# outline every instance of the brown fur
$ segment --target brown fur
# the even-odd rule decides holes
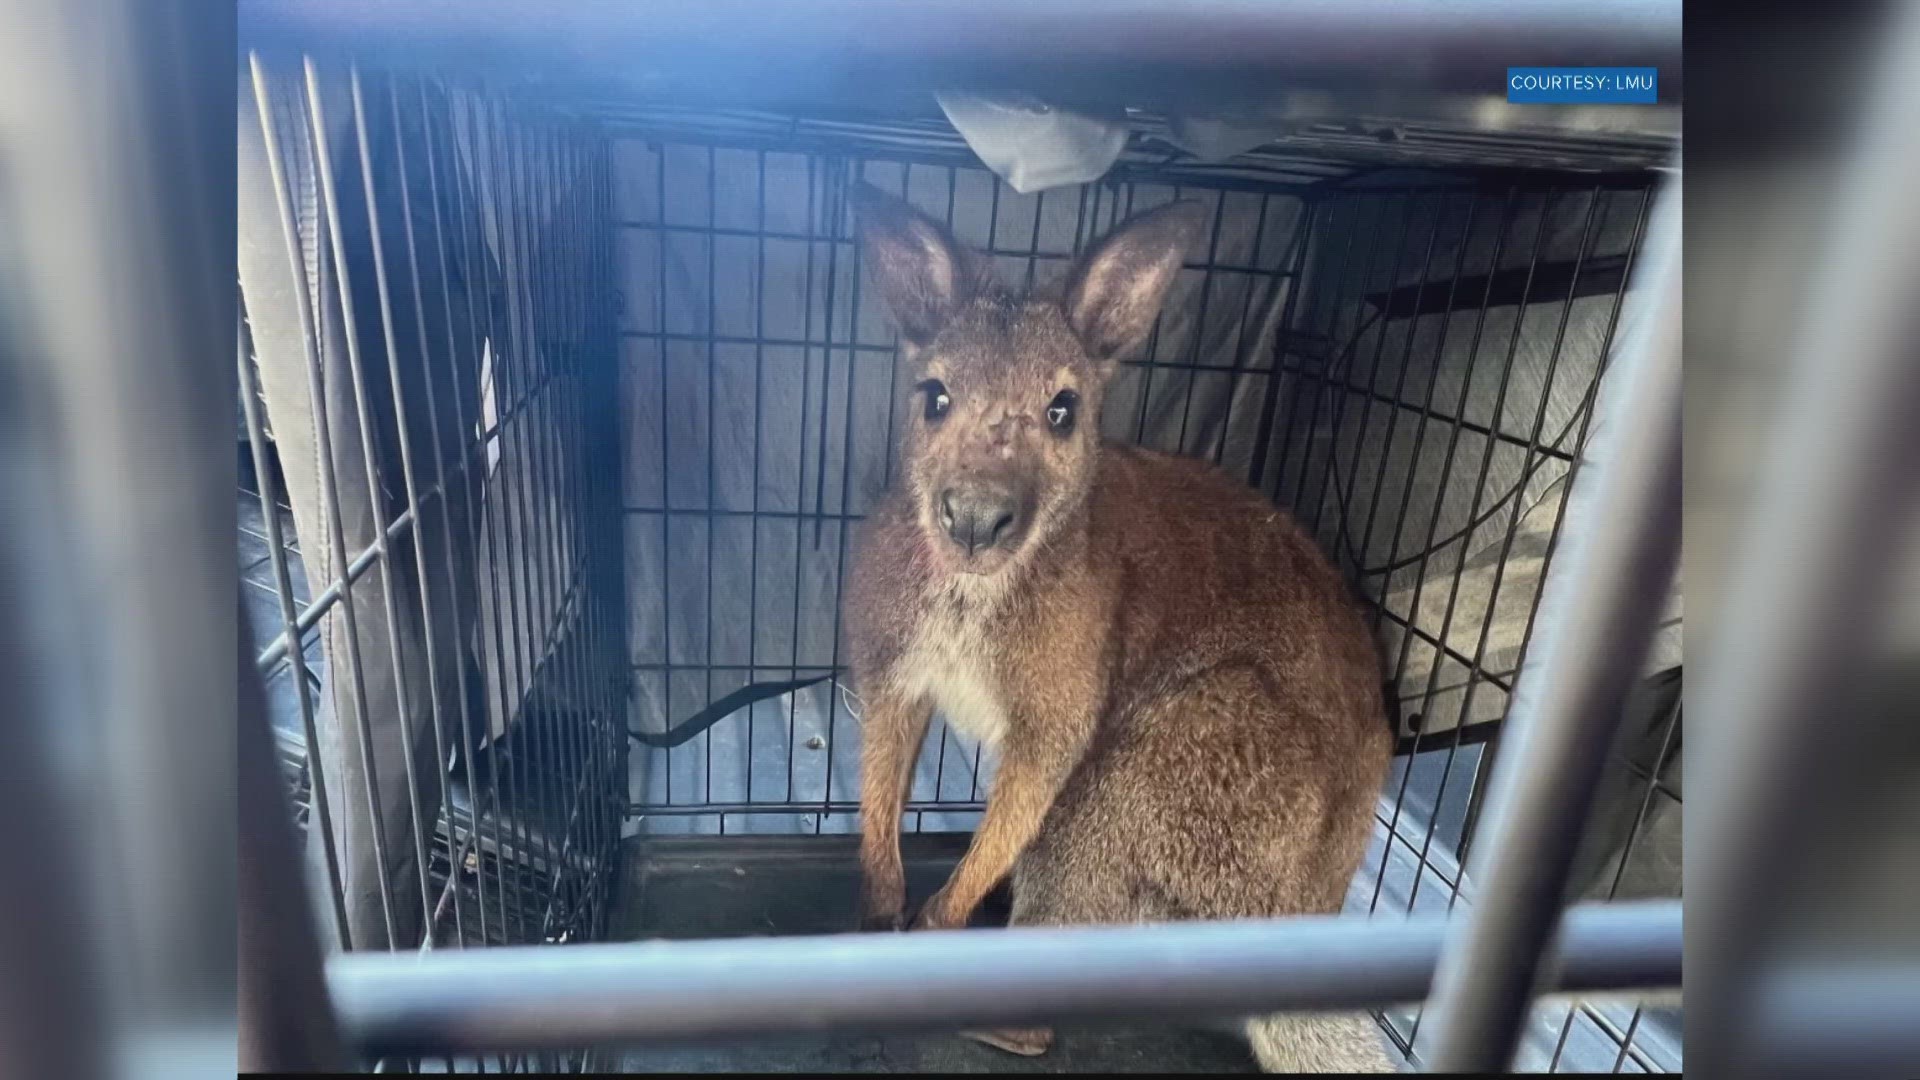
[[[953,402],[947,416],[926,420],[918,390],[903,443],[903,478],[866,522],[845,596],[854,679],[864,702],[862,905],[866,926],[899,927],[907,909],[897,835],[909,780],[933,709],[999,753],[998,773],[973,843],[945,886],[922,906],[915,927],[960,928],[992,887],[1012,874],[1015,925],[1113,923],[1337,912],[1362,853],[1391,748],[1376,650],[1336,573],[1292,520],[1247,486],[1200,462],[1099,442],[1099,400],[1118,356],[1144,338],[1200,217],[1188,204],[1158,209],[1124,226],[1086,255],[1059,297],[1018,298],[995,289],[940,227],[890,197],[864,190],[857,196],[868,263],[900,319],[915,379],[938,378]],[[1257,1055],[1269,1071],[1323,1067],[1391,1070],[1375,1030],[1370,1052],[1350,1020],[1314,1029],[1308,1017],[1268,1017],[1248,1025]],[[948,539],[937,506],[942,490],[975,482],[1015,492],[1020,512],[1007,543],[972,553]],[[1050,428],[1045,410],[1063,388],[1080,394],[1081,411],[1070,434]],[[976,1035],[1014,1052],[1042,1053],[1051,1037],[1043,1030]]]

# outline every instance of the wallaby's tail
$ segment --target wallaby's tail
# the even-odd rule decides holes
[[[1269,1073],[1394,1073],[1399,1071],[1399,1059],[1389,1052],[1387,1041],[1376,1020],[1368,1013],[1295,1013],[1274,1014],[1247,1021],[1245,1031],[1262,1071]]]

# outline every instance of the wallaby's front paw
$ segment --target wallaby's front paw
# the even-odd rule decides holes
[[[860,926],[861,932],[901,932],[906,926],[904,915],[900,910],[891,912],[865,913],[861,916]]]
[[[1053,1030],[1045,1028],[1030,1029],[1003,1029],[963,1032],[962,1036],[1016,1055],[1030,1057],[1042,1055],[1047,1052],[1053,1039]]]
[[[970,913],[956,910],[947,899],[947,895],[943,890],[930,898],[920,910],[912,923],[911,929],[916,931],[961,929],[967,926]]]
[[[899,931],[905,928],[906,889],[904,879],[901,875],[869,870],[865,874],[859,894],[859,925],[863,932],[886,932]]]

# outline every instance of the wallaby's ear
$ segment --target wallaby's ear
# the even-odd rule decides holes
[[[1065,316],[1089,353],[1097,360],[1109,360],[1138,345],[1148,334],[1188,250],[1205,219],[1205,207],[1196,201],[1181,201],[1155,208],[1128,221],[1096,244],[1070,274],[1063,299]]]
[[[971,297],[979,284],[977,260],[941,225],[900,198],[884,192],[863,181],[855,183],[849,191],[864,258],[893,313],[903,335],[916,346],[926,346]]]

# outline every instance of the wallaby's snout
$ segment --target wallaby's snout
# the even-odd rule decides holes
[[[947,535],[969,558],[996,547],[1011,549],[1017,546],[1024,524],[1022,501],[1010,486],[989,481],[962,481],[943,490],[938,497],[938,518]]]

